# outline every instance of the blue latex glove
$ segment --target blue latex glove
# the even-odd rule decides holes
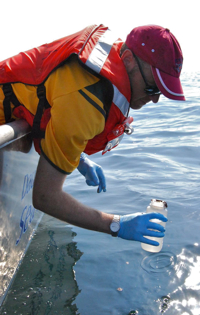
[[[92,186],[98,186],[97,192],[100,193],[103,189],[103,192],[106,192],[106,180],[104,175],[103,170],[99,165],[93,162],[89,159],[88,159],[84,153],[82,153],[80,159],[79,165],[77,168],[82,175],[85,176],[87,185]]]
[[[122,216],[120,218],[120,229],[118,233],[118,237],[128,240],[140,241],[141,242],[156,246],[160,245],[159,244],[158,242],[145,238],[145,236],[158,237],[164,237],[165,228],[162,225],[152,222],[149,220],[156,219],[166,222],[168,221],[166,217],[159,213],[147,213],[149,214],[141,213],[135,213],[133,214]],[[157,230],[158,231],[153,231],[149,229]]]

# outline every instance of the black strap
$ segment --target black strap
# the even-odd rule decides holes
[[[40,124],[44,110],[45,109],[46,109],[50,106],[46,98],[46,89],[44,84],[40,84],[37,88],[37,95],[39,100],[37,109],[36,114],[34,118],[32,129],[32,137],[35,138],[44,138],[45,134],[45,131],[41,131],[40,128]],[[3,103],[5,119],[6,123],[11,122],[12,113],[11,108],[11,101],[15,107],[19,106],[21,105],[13,91],[12,87],[10,83],[5,83],[7,84],[3,84],[3,90],[5,98],[4,99]]]
[[[8,84],[3,84],[3,90],[5,98],[4,99],[3,103],[5,119],[6,123],[11,122],[12,113],[11,108],[11,101],[15,107],[21,105],[14,93],[12,87],[10,83],[6,83]]]
[[[36,113],[34,119],[32,129],[32,137],[35,138],[44,138],[45,134],[45,131],[41,131],[40,128],[40,124],[42,117],[44,109],[47,108],[47,103],[48,103],[46,99],[46,89],[44,84],[40,84],[37,88],[37,94],[39,101]]]

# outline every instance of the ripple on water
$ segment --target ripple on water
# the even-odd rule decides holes
[[[175,255],[171,252],[167,251],[163,251],[156,254],[151,254],[148,256],[147,256],[142,260],[141,265],[142,268],[149,273],[159,273],[168,271],[171,269],[173,269],[176,264],[177,259]]]

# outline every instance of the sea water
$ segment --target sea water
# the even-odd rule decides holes
[[[0,314],[25,314],[34,315],[38,314],[97,315],[126,315],[130,314],[149,315],[165,314],[170,315],[200,315],[200,309],[200,192],[200,73],[183,73],[182,80],[187,102],[175,102],[161,96],[159,103],[147,105],[139,111],[129,112],[134,118],[134,133],[130,136],[125,136],[122,143],[115,149],[103,156],[99,153],[90,158],[103,167],[107,181],[107,193],[96,194],[96,188],[86,186],[83,176],[76,171],[66,179],[64,189],[83,203],[108,213],[123,215],[138,212],[144,212],[151,198],[166,200],[169,211],[163,248],[160,253],[153,254],[142,250],[139,242],[133,242],[111,237],[110,235],[90,231],[71,226],[45,215],[39,227],[1,309]]]

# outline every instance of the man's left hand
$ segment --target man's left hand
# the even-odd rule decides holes
[[[106,180],[104,175],[103,170],[100,165],[97,164],[88,159],[84,153],[82,153],[80,158],[80,162],[78,167],[77,168],[80,173],[86,178],[86,181],[87,185],[92,186],[98,186],[97,192],[100,193],[103,189],[103,192],[106,192]]]

